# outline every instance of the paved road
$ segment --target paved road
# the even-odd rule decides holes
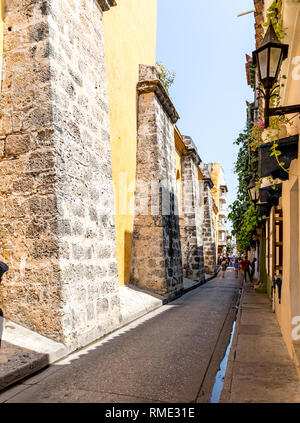
[[[233,319],[233,307],[236,301],[241,281],[234,279],[232,270],[228,270],[225,280],[219,277],[188,293],[179,299],[163,307],[99,342],[75,354],[0,394],[0,402],[20,402],[24,403],[59,402],[208,402],[215,375],[228,343]]]

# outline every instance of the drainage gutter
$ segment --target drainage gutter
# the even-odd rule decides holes
[[[223,398],[231,387],[231,378],[233,366],[233,362],[235,358],[235,353],[238,335],[238,332],[241,315],[241,311],[242,297],[244,293],[243,288],[240,288],[236,303],[234,307],[235,311],[234,320],[232,326],[231,334],[229,342],[227,346],[225,354],[220,364],[220,368],[216,375],[214,384],[211,392],[210,399],[210,403],[219,403],[221,398]],[[228,387],[228,377],[230,373],[230,382]]]
[[[219,403],[228,403],[230,399],[231,392],[231,388],[233,372],[233,367],[236,355],[237,341],[238,341],[240,322],[241,322],[242,310],[243,300],[245,291],[243,286],[241,289],[241,294],[239,300],[239,304],[236,317],[234,333],[230,350],[228,357],[228,361],[222,391],[220,396]]]

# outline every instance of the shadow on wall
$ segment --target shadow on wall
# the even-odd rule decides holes
[[[188,239],[187,241],[185,256],[186,259],[183,265],[183,269],[184,277],[198,282],[205,281],[205,277],[203,269],[204,269],[204,255],[203,246],[198,246],[190,245]]]
[[[128,231],[125,231],[124,234],[124,283],[126,284],[130,283],[130,276],[131,260],[132,240],[132,232]]]
[[[169,292],[174,291],[180,293],[183,287],[182,260],[180,233],[180,226],[178,212],[177,197],[168,188],[162,187],[162,214],[164,245],[164,255],[166,265],[167,287]]]
[[[210,249],[204,253],[204,265],[205,273],[211,275],[216,275],[217,273],[217,266],[216,251],[216,247],[215,242],[213,242]]]
[[[131,277],[131,283],[143,288],[164,296],[167,295],[170,299],[181,295],[183,284],[181,249],[179,226],[179,218],[176,207],[174,194],[168,187],[160,186],[155,197],[151,197],[144,191],[140,190],[136,192],[135,215],[134,223]]]

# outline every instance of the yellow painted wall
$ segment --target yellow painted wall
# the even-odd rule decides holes
[[[176,160],[176,176],[177,188],[178,208],[179,216],[181,219],[183,210],[182,211],[183,206],[182,189],[182,157],[186,150],[185,144],[184,144],[182,135],[177,126],[175,126],[174,131],[175,154]]]
[[[182,196],[181,198],[182,190],[182,158],[181,154],[177,149],[175,146],[176,160],[176,176],[177,190],[178,206],[179,210],[179,214],[181,214],[182,202]]]
[[[137,100],[136,87],[138,82],[139,64],[154,65],[156,57],[156,30],[157,0],[117,0],[118,5],[103,14],[105,42],[105,55],[107,71],[107,79],[109,107],[112,165],[116,214],[116,236],[119,279],[120,284],[129,283],[133,222],[133,202],[136,168],[137,118]]]
[[[182,178],[182,171],[181,156],[180,152],[176,149],[175,148],[176,156],[176,179],[181,182]]]

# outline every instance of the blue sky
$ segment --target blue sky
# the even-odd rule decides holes
[[[251,54],[255,48],[254,13],[237,18],[238,14],[254,9],[253,0],[222,0],[214,1],[192,0],[158,0],[157,59],[162,61],[169,69],[176,72],[176,77],[173,87],[169,90],[174,104],[181,118],[178,122],[179,129],[185,135],[190,135],[196,144],[201,158],[204,162],[218,161],[222,164],[225,174],[225,179],[229,189],[228,198],[229,203],[234,202],[237,186],[237,181],[233,170],[237,152],[237,148],[233,143],[240,132],[245,126],[246,118],[246,100],[253,100],[253,92],[247,85],[245,67],[245,53]]]

